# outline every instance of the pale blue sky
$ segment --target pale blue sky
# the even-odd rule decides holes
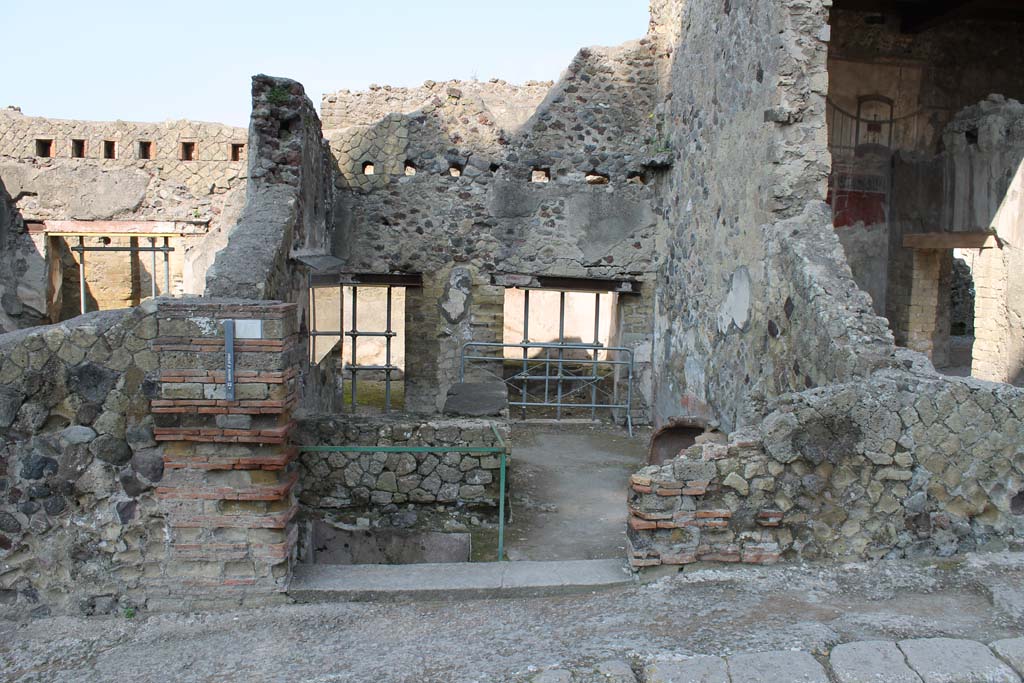
[[[362,89],[372,83],[411,86],[427,80],[502,78],[512,82],[556,79],[580,46],[613,45],[644,36],[647,24],[647,0],[462,0],[337,0],[331,3],[255,0],[243,3],[208,0],[133,1],[3,0],[5,67],[0,75],[0,106],[17,105],[27,114],[60,118],[156,121],[183,118],[247,125],[249,113],[249,76],[259,72],[298,79],[318,107],[321,93],[345,88]]]

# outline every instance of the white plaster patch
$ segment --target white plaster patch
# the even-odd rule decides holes
[[[732,274],[729,292],[718,311],[718,330],[723,334],[728,333],[733,325],[740,330],[744,329],[748,322],[750,313],[751,283],[749,272],[746,266],[741,266]]]

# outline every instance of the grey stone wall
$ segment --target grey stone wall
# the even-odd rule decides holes
[[[666,260],[660,273],[654,364],[662,369],[656,376],[656,417],[694,416],[717,420],[729,428],[756,420],[771,397],[868,372],[879,365],[892,348],[885,321],[874,316],[868,299],[855,285],[831,225],[831,214],[821,204],[830,163],[825,141],[826,56],[829,33],[822,2],[687,4],[679,20],[685,31],[674,52],[665,110],[676,161],[664,198],[669,226]]]
[[[300,502],[309,509],[319,511],[354,509],[384,510],[405,504],[497,507],[498,503],[500,459],[499,454],[467,454],[454,451],[440,454],[408,452],[376,453],[300,452],[301,479]],[[302,445],[417,447],[501,447],[492,426],[508,444],[510,432],[507,423],[478,419],[454,419],[418,420],[407,417],[310,417],[299,421],[294,441]]]
[[[147,398],[155,388],[156,357],[148,343],[158,333],[154,307],[150,306],[123,311],[95,312],[61,324],[0,335],[0,599],[8,616],[57,612],[110,613],[144,602],[139,587],[147,563],[161,562],[164,552],[164,526],[151,487],[163,477],[163,456],[154,439]]]
[[[651,207],[668,159],[656,105],[660,56],[655,43],[647,39],[615,48],[582,49],[556,85],[461,82],[429,83],[418,89],[376,88],[367,93],[340,92],[324,97],[324,113],[331,149],[338,169],[337,254],[352,272],[423,272],[424,288],[406,293],[407,333],[422,342],[407,350],[407,410],[437,412],[448,386],[457,380],[459,347],[467,340],[501,340],[502,328],[502,288],[491,284],[494,274],[516,274],[639,280],[645,283],[634,314],[644,313],[646,329],[639,333],[633,325],[624,341],[632,346],[649,345],[660,217]],[[547,182],[532,182],[535,169],[547,173]],[[366,163],[373,164],[373,175],[363,173]]]
[[[253,112],[250,125],[249,181],[246,203],[238,222],[228,235],[227,241],[207,273],[206,295],[257,299],[277,299],[305,304],[302,294],[305,284],[297,268],[287,260],[297,253],[323,253],[327,247],[331,205],[329,193],[331,175],[318,117],[301,84],[287,79],[259,75],[254,77],[252,90]]]

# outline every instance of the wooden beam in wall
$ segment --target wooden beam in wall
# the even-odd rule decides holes
[[[977,249],[996,248],[1001,246],[997,236],[989,232],[976,231],[968,232],[943,232],[915,233],[904,235],[903,246],[907,248],[941,250],[958,248],[971,249]]]
[[[422,273],[351,273],[329,272],[313,272],[310,276],[310,283],[311,287],[350,286],[379,286],[422,287]]]
[[[71,220],[45,220],[43,224],[43,232],[52,236],[141,236],[151,237],[207,234],[209,228],[208,222],[176,221],[93,221]]]

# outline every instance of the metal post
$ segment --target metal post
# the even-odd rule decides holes
[[[592,421],[596,421],[597,386],[598,360],[598,349],[596,348],[600,342],[600,305],[601,295],[598,291],[595,295],[594,332],[594,344],[592,369],[593,383],[591,387]]]
[[[498,539],[498,561],[504,561],[504,536],[505,514],[505,498],[506,476],[506,469],[507,447],[500,455],[499,496],[499,516]]]
[[[171,288],[169,256],[170,251],[169,242],[169,238],[165,236],[163,239],[164,252],[163,253],[165,281],[165,290],[164,292],[165,296],[170,296]],[[154,273],[154,279],[155,277],[155,271]]]
[[[315,361],[318,341],[317,330],[318,332],[316,313],[316,295],[315,290],[312,286],[312,275],[311,271],[307,275],[307,282],[309,286],[309,301],[310,315],[308,327],[311,333],[309,337],[310,343],[310,348],[309,357],[311,366]]]
[[[86,291],[85,256],[84,237],[79,235],[79,273],[80,295],[80,310],[83,315],[87,312]]]
[[[524,289],[524,312],[523,339],[522,360],[523,358],[522,370],[521,399],[524,404],[522,408],[522,419],[527,419],[527,410],[525,404],[527,400],[529,368],[528,355],[528,349],[525,345],[529,343],[529,324],[530,302],[530,289]]]
[[[561,346],[558,350],[558,370],[557,393],[558,397],[556,411],[556,419],[560,421],[562,406],[563,380],[562,381],[563,371],[564,350]],[[565,316],[565,306],[566,292],[561,290],[560,295],[559,322],[559,344],[564,346],[565,342],[564,334]]]
[[[351,323],[352,333],[351,337],[352,341],[351,358],[351,407],[353,414],[356,412],[357,402],[357,347],[358,334],[357,313],[357,304],[358,288],[354,286],[351,288],[352,310],[352,316]]]
[[[157,295],[156,270],[157,256],[156,247],[156,237],[150,237],[149,239],[152,250],[151,252],[151,296],[155,299]]]
[[[390,412],[391,402],[391,370],[392,312],[392,287],[388,285],[386,295],[386,330],[385,343],[386,349],[385,368],[385,405],[384,409],[385,413]]]

